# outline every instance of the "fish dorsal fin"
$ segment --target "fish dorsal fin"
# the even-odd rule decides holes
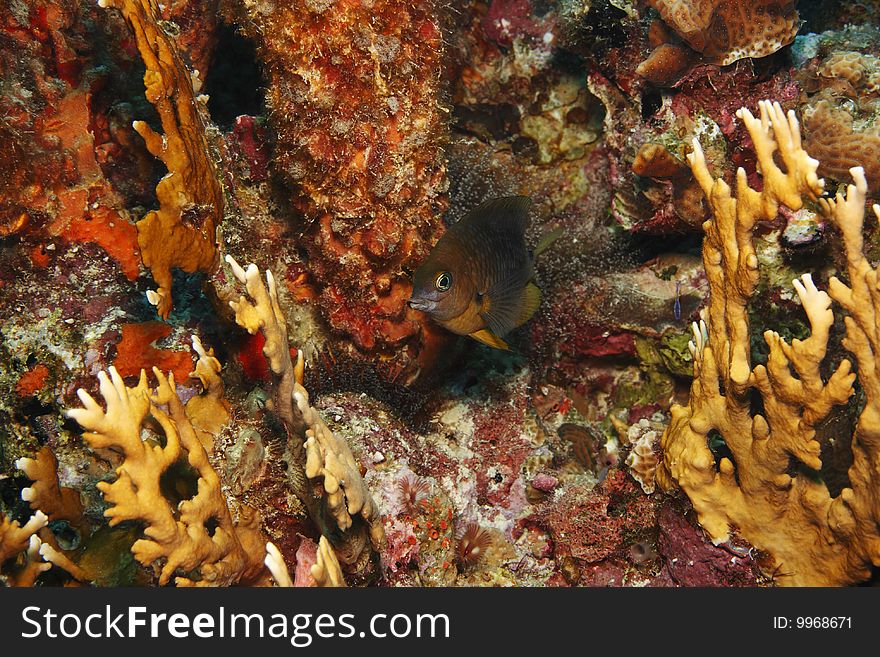
[[[493,199],[485,202],[473,209],[469,214],[470,220],[477,223],[486,222],[492,224],[502,222],[506,223],[518,234],[523,235],[528,224],[528,212],[532,202],[529,196],[512,196]]]
[[[542,235],[538,243],[533,251],[533,257],[537,257],[554,243],[564,232],[562,228],[560,227],[546,233]]]
[[[540,290],[533,284],[529,282],[524,285],[521,281],[509,280],[506,285],[495,285],[483,295],[479,314],[486,322],[489,329],[498,336],[504,336],[511,330],[521,325],[532,316],[540,303]]]
[[[470,337],[482,343],[494,348],[504,350],[510,350],[506,342],[487,329],[483,329],[481,330],[470,334]]]

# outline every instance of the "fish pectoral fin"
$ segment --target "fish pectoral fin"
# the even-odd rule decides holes
[[[520,315],[515,326],[520,326],[529,320],[537,310],[540,305],[541,299],[541,291],[533,282],[529,282],[524,289],[522,306]]]
[[[541,299],[540,289],[533,282],[529,282],[524,285],[491,291],[484,296],[479,313],[491,331],[497,335],[503,336],[513,329],[523,324],[531,318],[539,307]]]
[[[482,343],[494,348],[504,350],[509,350],[509,347],[506,342],[487,329],[482,329],[470,334],[470,337]]]

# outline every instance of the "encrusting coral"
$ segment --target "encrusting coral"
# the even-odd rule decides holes
[[[643,418],[637,423],[628,428],[625,439],[630,446],[630,452],[625,462],[630,469],[630,473],[639,483],[645,493],[650,495],[655,489],[656,470],[660,461],[655,451],[655,445],[658,441],[659,430],[653,427],[647,419]]]
[[[374,574],[376,552],[384,541],[384,532],[378,512],[348,445],[333,435],[315,408],[310,405],[308,393],[302,384],[305,364],[301,350],[297,352],[297,363],[293,363],[288,342],[287,327],[280,305],[274,278],[270,272],[266,272],[266,285],[261,281],[257,267],[252,264],[244,271],[231,256],[226,256],[234,277],[246,286],[249,299],[243,296],[230,302],[237,323],[251,334],[261,332],[265,338],[263,352],[276,379],[272,408],[282,421],[288,434],[294,492],[299,497],[324,536],[329,537],[348,572],[356,577],[365,578]],[[323,491],[320,500],[315,497],[313,483],[318,483]]]
[[[150,390],[144,370],[136,387],[128,388],[112,366],[108,373],[99,372],[100,392],[106,404],[106,411],[84,390],[77,390],[84,407],[66,411],[68,415],[88,431],[83,436],[92,449],[108,449],[122,453],[123,461],[116,469],[116,481],[96,484],[110,506],[105,512],[111,527],[128,519],[145,523],[144,536],[133,544],[132,553],[141,564],[160,567],[159,583],[165,585],[178,571],[188,574],[174,578],[178,586],[228,585],[256,580],[263,568],[261,557],[265,543],[260,533],[258,513],[246,508],[241,508],[239,523],[234,523],[216,472],[213,468],[177,393],[173,374],[166,376],[154,367],[157,387]],[[198,476],[197,493],[175,507],[162,491],[161,480],[163,474],[184,458]],[[164,445],[154,440],[142,440],[141,433],[145,428],[154,426],[149,419],[156,422],[164,435]],[[211,358],[202,349],[199,360]]]
[[[673,81],[690,63],[701,60],[713,64],[726,65],[747,57],[758,58],[768,56],[794,40],[799,24],[794,0],[759,0],[747,3],[730,2],[725,0],[647,0],[646,4],[658,11],[665,25],[653,25],[649,40],[654,50],[639,67],[638,73],[656,83],[663,84]],[[669,26],[694,52],[690,52],[683,44],[667,42],[669,36],[664,26]]]
[[[880,130],[877,126],[877,118],[880,111],[880,58],[868,52],[833,49],[833,39],[820,37],[819,46],[820,56],[806,64],[801,74],[809,88],[817,87],[803,110],[805,147],[820,161],[819,173],[839,181],[847,181],[849,168],[863,165],[870,190],[875,194],[880,188]],[[852,39],[859,44],[876,42],[876,35],[869,32],[863,36],[854,30]]]
[[[771,556],[777,581],[784,585],[839,585],[857,582],[869,576],[871,564],[880,565],[880,505],[875,494],[880,482],[880,379],[877,372],[878,332],[877,272],[863,256],[862,230],[867,186],[861,169],[851,169],[855,184],[834,200],[822,199],[823,181],[817,177],[818,162],[803,151],[798,123],[792,111],[786,115],[778,104],[762,101],[758,119],[745,108],[738,112],[752,138],[762,177],[763,191],[752,190],[741,167],[737,172],[736,197],[724,181],[712,178],[697,140],[688,160],[711,205],[712,218],[704,224],[703,259],[711,291],[704,322],[694,326],[694,377],[688,406],[672,406],[672,420],[661,440],[664,457],[657,474],[660,485],[668,489],[676,483],[688,494],[705,530],[716,544],[727,541],[734,531]],[[811,326],[810,337],[789,343],[773,330],[763,334],[769,349],[767,364],[752,367],[747,303],[754,293],[759,276],[752,232],[757,222],[775,220],[780,204],[797,211],[806,200],[817,201],[843,233],[850,287],[832,277],[828,293],[818,290],[808,274],[793,283]],[[848,472],[849,484],[834,498],[821,478],[820,447],[815,428],[852,395],[855,378],[849,360],[843,360],[825,380],[821,374],[833,321],[832,298],[847,311],[845,347],[856,357],[865,400],[852,441],[853,464]],[[720,437],[732,456],[716,461],[706,441]],[[757,394],[762,402],[757,409],[752,402]]]
[[[168,171],[155,188],[160,207],[147,213],[137,224],[139,246],[144,264],[149,267],[159,288],[147,295],[162,318],[167,319],[172,309],[172,267],[189,272],[210,272],[217,263],[216,230],[223,216],[224,201],[218,176],[210,156],[204,123],[190,76],[173,41],[163,30],[156,0],[101,0],[101,6],[119,8],[131,26],[146,69],[144,80],[147,98],[155,107],[161,120],[163,134],[158,134],[144,121],[135,121],[132,126],[141,135],[150,153],[162,161]]]

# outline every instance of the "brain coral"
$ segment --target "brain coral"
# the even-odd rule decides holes
[[[708,62],[725,65],[746,57],[763,57],[773,53],[794,40],[798,27],[798,16],[794,0],[757,0],[745,3],[737,3],[724,0],[647,0],[647,4],[659,12],[664,22],[695,50],[701,53]]]
[[[846,180],[850,168],[862,161],[869,187],[874,192],[880,190],[880,130],[873,121],[861,122],[865,127],[861,131],[854,120],[854,116],[846,109],[836,107],[826,99],[822,99],[804,111],[804,119],[805,130],[808,136],[806,140],[811,152],[820,162],[819,172],[825,176],[839,180]]]
[[[810,152],[820,161],[819,174],[841,181],[848,180],[850,167],[863,165],[870,191],[880,192],[880,129],[876,121],[880,111],[880,58],[872,54],[849,49],[836,51],[833,44],[822,44],[830,51],[807,65],[801,75],[807,87],[817,89],[804,108],[804,124],[805,140]]]

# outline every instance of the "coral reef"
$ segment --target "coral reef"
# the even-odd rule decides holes
[[[712,207],[713,218],[706,224],[703,257],[711,292],[704,323],[694,329],[694,379],[688,406],[673,406],[671,422],[661,441],[665,457],[657,478],[666,488],[676,482],[689,494],[703,526],[716,543],[725,542],[734,531],[773,557],[777,581],[785,585],[830,585],[856,582],[868,576],[870,564],[878,562],[874,496],[876,464],[876,392],[874,379],[876,312],[871,290],[877,274],[861,252],[866,183],[861,169],[852,169],[855,184],[835,199],[822,199],[823,183],[816,174],[818,163],[802,149],[800,131],[795,115],[768,101],[761,103],[759,119],[743,108],[739,113],[753,141],[762,176],[763,188],[759,193],[748,185],[744,169],[738,169],[736,197],[725,182],[711,177],[697,140],[689,161]],[[810,337],[789,343],[773,330],[764,334],[769,350],[767,364],[752,367],[748,309],[759,275],[753,235],[756,222],[774,219],[781,204],[796,211],[807,201],[816,199],[842,232],[850,287],[832,277],[828,293],[818,290],[808,273],[793,283],[811,326]],[[849,485],[833,497],[821,477],[820,445],[816,439],[816,426],[852,395],[855,378],[849,360],[844,359],[824,378],[821,372],[834,319],[831,309],[832,297],[847,311],[844,347],[856,357],[865,400],[852,440],[853,464],[848,473]],[[716,459],[706,442],[718,434],[731,455]],[[753,409],[751,395],[760,394],[760,409]]]
[[[879,237],[868,227],[861,242],[860,196],[877,192],[878,30],[875,4],[785,2],[509,0],[266,3],[243,0],[105,0],[110,9],[71,0],[0,1],[0,253],[0,503],[0,575],[4,584],[94,586],[248,584],[279,586],[739,586],[861,582],[876,559],[871,487],[874,465],[873,290]],[[444,230],[485,199],[530,195],[529,248],[554,231],[563,235],[534,262],[544,301],[529,323],[509,335],[510,352],[499,354],[458,339],[406,307],[411,277]],[[805,156],[775,107],[748,129],[735,113],[764,97],[803,116]],[[857,164],[866,167],[844,198],[822,197],[817,176],[845,184]],[[695,137],[706,166],[687,166]],[[690,323],[708,320],[689,350]],[[738,169],[740,193],[723,193]]]

